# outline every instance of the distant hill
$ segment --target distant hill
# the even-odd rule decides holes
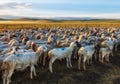
[[[6,19],[0,18],[1,21],[4,21]]]
[[[32,17],[34,18],[24,17],[23,18],[16,16],[6,16],[6,18],[0,18],[0,21],[49,21],[56,22],[69,21],[116,21],[120,22],[120,19],[109,19],[99,18],[85,17],[53,17],[45,18],[47,17],[36,18]],[[5,14],[4,16],[0,16],[1,17],[5,17]],[[10,18],[11,17],[13,18]]]

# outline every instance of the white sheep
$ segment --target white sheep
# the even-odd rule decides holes
[[[102,42],[101,45],[101,46],[105,48],[109,48],[111,52],[112,57],[113,56],[113,52],[114,44],[113,39],[112,41],[110,37],[109,39]]]
[[[38,48],[36,52],[30,52],[20,53],[22,54],[15,53],[11,55],[4,59],[4,61],[3,61],[1,69],[2,71],[3,84],[9,84],[10,82],[11,77],[15,69],[16,70],[23,70],[27,68],[29,65],[30,67],[30,76],[32,80],[33,76],[33,72],[35,77],[36,76],[35,65],[36,65],[38,61],[40,56],[41,56],[43,50],[39,47]]]
[[[20,44],[16,39],[12,39],[8,44],[10,47],[17,46],[21,45]]]
[[[78,59],[78,68],[80,70],[81,59],[82,60],[83,68],[84,70],[86,70],[86,65],[85,64],[87,62],[89,64],[90,61],[90,64],[92,64],[92,58],[95,51],[95,45],[87,45],[88,46],[82,47],[78,50],[78,56],[79,56],[79,59]],[[82,59],[83,59],[83,60]]]
[[[105,61],[109,62],[109,58],[111,51],[109,48],[100,48],[99,59],[99,61],[103,63],[104,61],[105,58]]]
[[[48,53],[50,60],[49,65],[49,69],[51,73],[53,72],[52,67],[52,65],[56,59],[60,59],[58,60],[66,58],[67,63],[67,67],[72,67],[71,60],[71,56],[74,49],[74,47],[76,47],[77,46],[75,42],[72,42],[69,47],[61,48],[55,48],[49,51]]]
[[[117,48],[119,43],[117,39],[113,37],[112,38],[114,44],[115,50],[116,52],[117,50]]]
[[[110,50],[112,56],[113,56],[113,52],[114,44],[113,40],[109,40],[108,42],[107,40],[107,45]]]

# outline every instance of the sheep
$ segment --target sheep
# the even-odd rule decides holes
[[[11,79],[12,73],[13,75],[14,70],[21,70],[19,71],[26,69],[29,65],[30,67],[30,77],[32,80],[33,76],[33,72],[35,77],[36,75],[35,66],[37,63],[39,59],[39,58],[41,55],[43,51],[40,47],[38,47],[36,52],[22,53],[21,54],[15,53],[9,56],[3,60],[2,67],[1,66],[2,74],[3,84],[9,84]]]
[[[45,65],[46,59],[48,56],[48,52],[52,49],[56,47],[57,46],[55,46],[51,44],[44,44],[40,46],[43,50],[44,48],[44,51],[41,58],[40,59],[40,63],[41,61],[44,67]]]
[[[84,59],[82,61],[83,65],[83,69],[86,70],[86,66],[85,63],[87,62],[89,65],[89,61],[91,65],[92,63],[92,58],[95,51],[95,45],[88,45],[84,47],[81,47],[78,51],[78,57],[79,55],[78,62],[78,69],[80,70],[81,59]]]
[[[16,51],[18,47],[16,46],[12,46],[14,47],[10,47],[4,48],[4,49],[1,53],[1,55],[5,55],[4,54],[7,56],[12,54]]]
[[[113,50],[117,51],[118,44],[118,40],[114,37],[112,37],[112,39],[114,43],[114,47],[115,49]]]
[[[100,48],[99,59],[99,61],[103,63],[104,61],[104,57],[105,59],[105,61],[109,62],[109,57],[111,52],[109,48]]]
[[[16,39],[12,39],[8,44],[10,47],[15,46],[19,46],[20,44]]]
[[[64,41],[60,40],[57,40],[56,45],[56,47],[60,48],[61,47],[68,47],[69,46],[70,38],[66,38]]]
[[[48,38],[48,43],[51,43],[56,42],[56,38],[54,34],[51,34]]]
[[[119,34],[117,35],[116,36],[116,37],[118,41],[118,47],[120,44],[120,34]]]
[[[28,38],[23,38],[22,41],[23,45],[24,43],[25,45],[28,40]]]
[[[108,40],[110,41],[107,41],[107,45],[111,52],[112,57],[113,55],[114,42],[112,40]]]
[[[19,48],[18,52],[30,52],[34,51],[34,53],[37,49],[37,47],[36,43],[28,41],[27,41],[26,45],[20,46],[16,46]]]
[[[41,37],[41,35],[39,34],[38,35],[37,33],[36,38],[38,41]]]
[[[8,48],[4,51],[1,53],[0,60],[0,67],[4,59],[11,55],[12,54],[16,53],[17,49],[17,47],[11,47],[13,48]]]
[[[15,54],[17,50],[17,47],[15,46],[11,48],[10,47],[10,51],[4,55],[8,56],[12,54]]]
[[[33,43],[31,41],[27,41],[26,43],[26,47],[27,49],[31,47],[31,43]]]
[[[40,63],[41,61],[44,67],[45,65],[46,59],[48,55],[48,51],[52,49],[52,46],[48,45],[42,45],[40,46],[43,50],[44,48],[44,51],[40,59]]]
[[[9,40],[8,36],[2,36],[0,39],[0,41],[9,41]]]
[[[111,52],[112,57],[113,55],[114,42],[110,39],[108,40],[104,40],[106,41],[101,42],[101,46],[105,48],[109,48]]]
[[[71,56],[74,49],[74,47],[78,46],[76,44],[76,42],[72,42],[69,47],[61,48],[55,48],[49,51],[48,54],[48,55],[50,59],[49,65],[49,69],[51,73],[53,72],[52,67],[52,65],[56,59],[60,59],[58,60],[66,58],[67,64],[68,69],[70,67],[72,67],[71,60]]]
[[[32,47],[28,49],[30,50],[25,49],[27,48],[27,45],[21,46],[14,46],[11,48],[7,47],[9,48],[4,49],[1,53],[2,54],[6,54],[8,56],[12,54],[16,51],[18,52],[16,53],[29,52],[36,51],[37,47],[35,43],[34,42],[30,42],[32,43],[28,46]]]

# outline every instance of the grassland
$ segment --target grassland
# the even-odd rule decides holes
[[[53,67],[54,73],[50,73],[48,69],[48,63],[47,61],[47,65],[43,67],[42,65],[38,65],[37,68],[37,77],[31,80],[29,74],[30,73],[29,68],[22,72],[14,72],[16,73],[12,76],[12,80],[11,84],[120,84],[120,49],[120,45],[118,51],[114,53],[116,55],[112,57],[110,57],[110,63],[108,63],[102,64],[96,61],[91,66],[87,66],[87,71],[79,71],[77,68],[77,60],[72,60],[73,68],[67,69],[65,63],[66,63],[65,59],[64,61],[56,61],[54,65],[53,63]],[[38,27],[45,28],[63,27],[67,28],[76,27],[80,28],[83,27],[97,27],[101,28],[115,27],[120,28],[120,22],[119,20],[115,21],[111,20],[107,21],[102,20],[100,21],[47,21],[43,20],[41,21],[1,21],[0,24],[0,28],[1,30],[12,29],[31,28],[40,28]],[[0,79],[0,84],[2,84],[2,79]]]
[[[68,28],[75,27],[79,28],[84,27],[98,27],[102,28],[100,27],[104,28],[111,27],[115,27],[120,28],[120,20],[93,20],[87,21],[89,20],[85,21],[84,20],[80,21],[76,20],[71,21],[59,20],[29,20],[31,21],[27,20],[22,20],[24,21],[20,20],[16,21],[12,20],[10,21],[0,21],[0,28],[1,32],[2,30],[13,29],[11,30],[15,29],[28,28],[52,28],[63,27]]]

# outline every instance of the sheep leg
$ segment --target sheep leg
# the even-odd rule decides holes
[[[6,78],[3,78],[3,84],[6,84]]]
[[[95,61],[97,60],[97,51],[94,55]]]
[[[51,73],[53,72],[52,67],[53,62],[57,59],[55,58],[51,58],[49,64],[49,69]]]
[[[105,62],[103,61],[105,56],[103,54],[101,61],[101,63]]]
[[[69,63],[70,67],[72,67],[71,58],[71,56],[69,56]]]
[[[34,76],[36,76],[36,72],[35,67],[34,65],[33,68]]]
[[[68,65],[69,60],[70,59],[66,58],[67,66],[68,69],[69,67],[69,63]]]
[[[92,58],[90,58],[90,64],[92,64]]]
[[[15,68],[15,65],[14,65],[8,70],[7,83],[8,84],[11,82],[11,77]]]
[[[88,58],[84,57],[83,62],[83,69],[86,70],[86,65],[85,64],[87,59]]]
[[[40,63],[42,63],[42,57],[44,56],[40,56]]]
[[[33,74],[34,68],[35,67],[31,66],[30,74],[30,78],[33,79]]]
[[[108,54],[107,60],[109,63],[109,56]]]
[[[75,51],[73,56],[75,60],[76,59],[76,55],[75,57],[76,53]]]
[[[6,84],[7,78],[7,71],[6,70],[2,72],[2,74],[3,84]]]
[[[79,56],[78,63],[78,69],[80,70],[81,58]]]
[[[115,56],[113,54],[113,51],[111,51],[111,56]]]
[[[86,66],[84,61],[83,64],[83,69],[86,70]]]
[[[11,81],[10,77],[7,77],[7,82],[6,80],[7,83],[5,84],[9,84]]]
[[[6,84],[6,77],[3,81],[3,84]]]
[[[87,60],[87,64],[89,65],[89,61],[90,62],[88,58]]]
[[[115,51],[117,51],[117,47],[118,45],[116,43],[115,47]]]
[[[75,48],[74,59],[77,59],[77,50]]]
[[[47,51],[45,54],[44,52],[43,62],[43,66],[45,66],[45,62],[47,55]]]
[[[102,58],[101,54],[99,54],[99,62],[101,62]]]
[[[107,63],[107,57],[106,55],[105,60]]]
[[[100,51],[97,51],[94,56],[95,57],[95,61],[98,59],[97,56],[98,58],[99,52]]]
[[[42,54],[39,59],[40,59],[40,63],[43,63],[44,53],[42,53]]]
[[[106,61],[109,62],[109,53],[106,57]]]
[[[36,71],[34,65],[31,65],[31,69],[30,78],[33,79],[33,73],[35,77],[36,75]]]

